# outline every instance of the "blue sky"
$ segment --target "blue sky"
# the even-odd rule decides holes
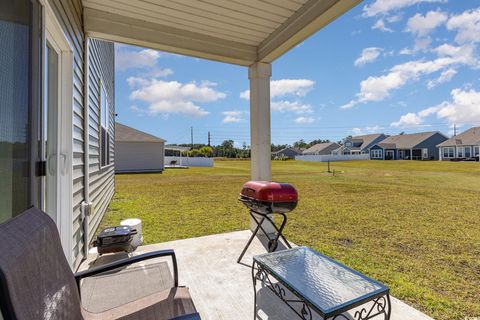
[[[454,124],[461,130],[480,125],[480,0],[377,0],[364,2],[305,41],[274,62],[272,66],[272,142],[284,144],[298,140],[329,139],[337,141],[347,136],[380,132],[389,134],[438,130],[450,135]],[[238,146],[245,142],[249,145],[249,103],[247,97],[248,81],[247,68],[124,45],[116,45],[116,102],[117,121],[166,139],[168,143],[190,143],[190,127],[194,127],[194,142],[206,143],[209,130],[214,145],[231,138]]]

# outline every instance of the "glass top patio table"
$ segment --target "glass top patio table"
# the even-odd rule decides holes
[[[254,263],[256,263],[317,311],[322,317],[329,317],[346,311],[381,296],[387,295],[389,291],[388,287],[356,271],[345,266],[338,262],[307,247],[299,247],[291,249],[254,256]]]

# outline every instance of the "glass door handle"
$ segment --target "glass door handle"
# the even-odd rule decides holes
[[[56,172],[56,158],[57,154],[49,154],[47,157],[47,162],[48,174],[51,176],[55,176]]]

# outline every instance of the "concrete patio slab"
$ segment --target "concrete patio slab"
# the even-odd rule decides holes
[[[254,319],[254,295],[251,270],[250,266],[254,255],[266,252],[265,243],[261,237],[255,238],[240,265],[236,261],[240,253],[251,234],[249,230],[241,231],[173,241],[139,247],[133,254],[138,254],[161,249],[174,249],[176,253],[178,262],[180,284],[189,287],[193,300],[203,320],[237,320]],[[267,288],[260,288],[257,284],[257,319],[291,320],[299,318]],[[393,297],[392,296],[392,315],[391,320],[430,320],[433,319]],[[85,268],[98,264],[101,260],[93,261],[97,258],[96,254],[91,254],[87,261],[81,266]],[[115,256],[103,256],[100,260],[111,259]]]

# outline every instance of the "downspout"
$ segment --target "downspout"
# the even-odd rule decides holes
[[[83,247],[83,251],[84,259],[87,258],[89,249],[89,218],[93,204],[90,201],[89,174],[89,62],[89,38],[85,35],[84,48],[84,88],[84,98],[83,102],[84,106],[84,173],[84,202],[82,205],[82,217],[83,239],[84,244]]]

